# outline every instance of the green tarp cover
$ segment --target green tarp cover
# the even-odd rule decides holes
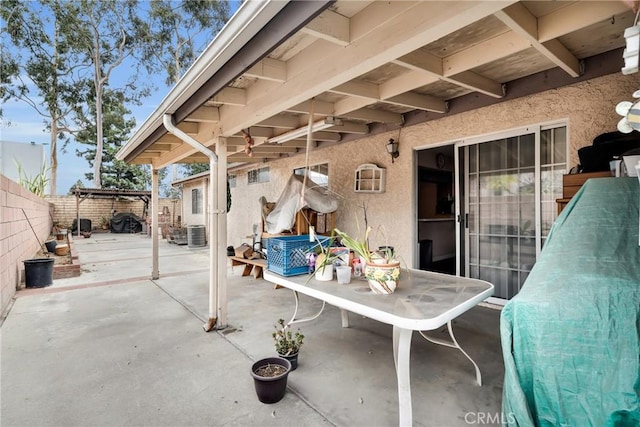
[[[640,308],[639,183],[637,178],[600,178],[588,180],[556,220],[541,254],[519,294],[506,304],[501,314],[501,336],[505,369],[503,400],[503,418],[509,426],[614,426],[619,427],[640,426]]]

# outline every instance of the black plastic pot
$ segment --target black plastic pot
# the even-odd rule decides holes
[[[285,358],[287,360],[291,363],[291,371],[296,370],[298,365],[298,354],[300,353],[296,353],[292,355],[280,355],[279,353],[279,357]]]
[[[251,374],[254,380],[255,389],[260,402],[268,404],[276,403],[282,399],[286,390],[288,374],[291,370],[291,363],[286,359],[279,357],[263,358],[253,364],[251,370]],[[268,364],[277,365],[281,366],[285,368],[285,372],[279,375],[271,377],[265,377],[257,375],[256,371]]]
[[[49,286],[53,284],[53,280],[54,258],[43,258],[41,259],[32,259],[23,261],[25,266],[25,286],[28,288],[37,288]]]
[[[57,241],[56,240],[46,241],[45,244],[46,248],[49,253],[54,253],[55,249],[57,245]]]

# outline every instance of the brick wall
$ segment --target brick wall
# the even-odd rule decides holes
[[[53,224],[52,219],[53,209],[49,202],[35,195],[3,175],[0,175],[0,289],[1,293],[0,306],[0,312],[4,314],[20,282],[24,268],[23,260],[32,258],[39,250],[39,244],[32,230],[31,225],[41,242],[45,241],[49,235]]]
[[[144,205],[143,201],[139,199],[107,198],[99,198],[91,197],[81,201],[79,205],[79,210],[80,218],[86,218],[90,220],[93,229],[100,229],[100,220],[102,216],[110,218],[113,208],[118,212],[130,212],[144,219],[143,215],[144,211]],[[45,196],[46,199],[54,205],[53,216],[55,223],[64,223],[70,228],[76,216],[76,197],[73,195],[64,195],[60,196]],[[182,217],[182,205],[179,199],[159,198],[159,223],[162,224],[175,222],[177,226]],[[151,212],[151,207],[149,204],[149,216]]]

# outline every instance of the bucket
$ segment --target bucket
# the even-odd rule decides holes
[[[45,244],[46,248],[49,253],[53,253],[55,250],[57,243],[57,241],[56,240],[46,241]]]
[[[32,259],[23,261],[25,268],[25,286],[28,288],[34,288],[45,287],[53,284],[53,280],[54,258],[43,258],[41,259]]]

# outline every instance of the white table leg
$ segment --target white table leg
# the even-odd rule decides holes
[[[412,426],[412,408],[410,378],[410,357],[412,330],[405,329],[393,326],[393,339],[394,359],[397,377],[399,410],[399,426]]]
[[[452,327],[452,322],[448,321],[447,325],[449,334],[452,342],[448,342],[440,339],[430,337],[426,335],[421,331],[418,332],[427,340],[432,343],[458,349],[472,363],[475,369],[476,375],[476,380],[478,385],[482,387],[482,379],[480,370],[478,366],[474,360],[464,351],[457,341],[454,335]]]
[[[348,311],[343,309],[340,309],[341,313],[342,327],[344,328],[348,328],[349,326]]]

